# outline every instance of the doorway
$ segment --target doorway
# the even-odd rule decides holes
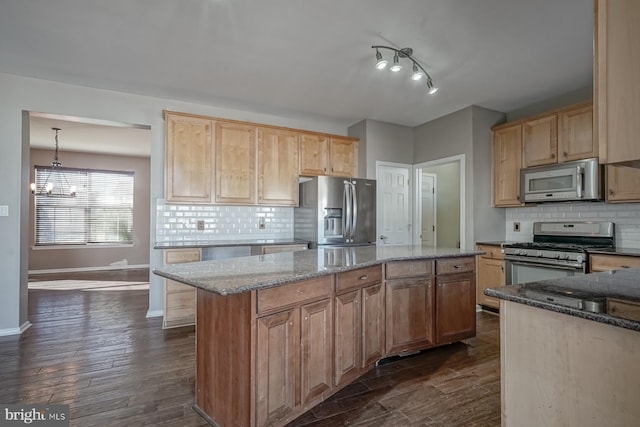
[[[459,155],[418,164],[414,165],[414,181],[419,184],[415,186],[414,228],[413,241],[439,247],[460,248],[464,231],[465,220],[464,215],[464,155]],[[432,186],[432,197],[425,193]]]

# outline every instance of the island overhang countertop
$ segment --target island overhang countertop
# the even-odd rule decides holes
[[[154,274],[201,289],[223,295],[228,295],[277,286],[293,282],[380,264],[387,262],[472,256],[479,255],[482,251],[453,248],[437,248],[419,245],[402,245],[400,246],[368,246],[329,248],[243,257],[227,259],[168,265],[153,269]]]

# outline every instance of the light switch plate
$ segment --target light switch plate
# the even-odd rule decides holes
[[[0,216],[8,216],[9,214],[8,205],[0,205]]]

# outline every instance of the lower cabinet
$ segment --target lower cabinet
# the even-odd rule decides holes
[[[443,344],[457,341],[475,336],[476,330],[475,291],[475,273],[463,273],[442,276],[437,278],[436,301],[436,340],[437,344]]]
[[[195,288],[177,282],[169,279],[165,279],[163,315],[163,328],[186,326],[195,324],[196,306],[196,295]],[[172,264],[201,261],[201,253],[200,249],[171,249],[164,251],[164,264]]]
[[[477,272],[477,303],[482,306],[492,307],[499,310],[499,299],[484,295],[484,291],[488,288],[505,286],[505,266],[504,255],[501,251],[500,247],[487,245],[478,245],[477,249],[486,253],[478,257]]]

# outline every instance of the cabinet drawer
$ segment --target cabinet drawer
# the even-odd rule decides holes
[[[485,252],[485,254],[481,255],[482,258],[499,259],[504,259],[504,254],[500,246],[486,245],[477,245],[477,250]]]
[[[373,266],[375,267],[363,268],[337,274],[336,279],[336,293],[347,289],[359,287],[365,285],[376,283],[380,283],[382,279],[382,275],[381,266]]]
[[[200,253],[200,249],[181,249],[179,250],[165,250],[164,255],[165,256],[164,263],[167,264],[171,264],[200,261],[201,257]]]
[[[410,261],[390,262],[386,264],[386,279],[394,279],[412,277],[416,277],[428,275],[432,275],[434,271],[434,264],[433,260],[420,260],[416,261]]]
[[[475,257],[462,257],[450,259],[436,260],[436,275],[455,273],[470,272],[475,270]]]
[[[330,295],[333,291],[333,287],[334,275],[307,280],[277,287],[257,291],[257,310],[258,314],[266,312],[279,307],[283,307],[302,302],[303,301],[310,300]]]
[[[636,302],[620,300],[611,298],[607,298],[607,313],[613,316],[636,321],[640,321],[640,303]]]
[[[640,267],[640,257],[612,255],[590,255],[590,271],[593,272],[614,270],[624,268]]]

